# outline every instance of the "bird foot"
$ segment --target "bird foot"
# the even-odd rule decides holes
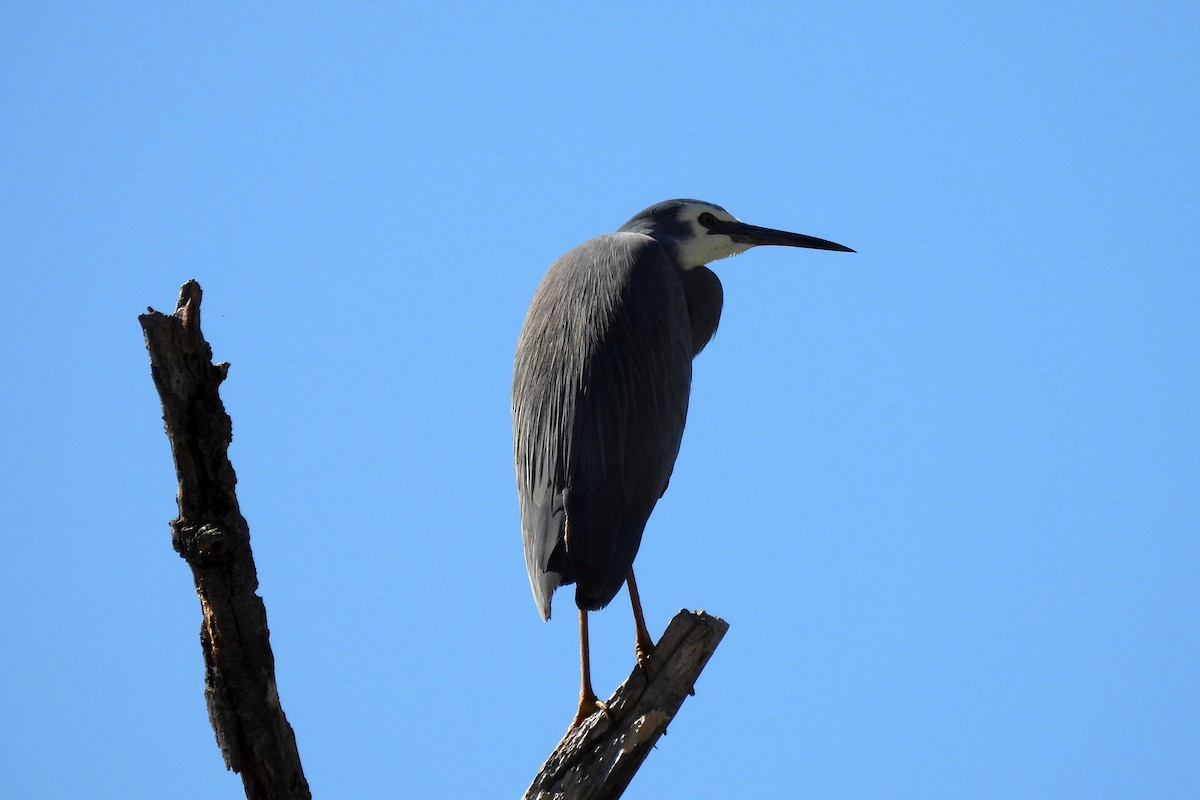
[[[644,641],[640,636],[635,645],[635,654],[638,667],[646,678],[648,683],[651,679],[650,663],[654,650],[654,646],[649,642],[648,636]]]
[[[578,710],[576,715],[568,729],[568,733],[578,727],[586,720],[598,711],[603,712],[613,726],[616,727],[617,723],[607,705],[593,695],[591,697],[581,696]]]

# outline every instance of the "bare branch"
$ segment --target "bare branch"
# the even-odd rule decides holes
[[[702,611],[692,613],[682,609],[672,621],[656,646],[648,665],[650,680],[638,666],[607,703],[613,722],[603,713],[594,714],[561,741],[525,794],[525,800],[611,800],[619,797],[678,711],[687,695],[692,694],[695,682],[728,628],[727,623]]]
[[[232,424],[217,393],[230,365],[212,363],[212,353],[200,330],[201,287],[194,280],[183,285],[173,316],[151,310],[139,317],[150,358],[152,375],[163,406],[165,427],[177,471],[179,516],[171,522],[173,546],[191,567],[203,615],[200,636],[205,665],[205,694],[211,723],[227,767],[241,774],[248,800],[307,800],[312,797],[302,770],[293,732],[282,710],[276,685],[265,608],[257,593],[258,583],[246,522],[240,512],[235,492],[236,476],[226,453],[232,438]]]

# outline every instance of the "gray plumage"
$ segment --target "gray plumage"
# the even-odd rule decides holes
[[[551,266],[536,291],[520,335],[515,362],[512,401],[515,463],[526,561],[533,594],[542,618],[549,619],[553,592],[561,585],[576,584],[575,603],[581,610],[596,610],[611,602],[630,572],[647,520],[670,480],[686,421],[693,360],[717,330],[724,296],[719,278],[702,264],[764,243],[849,250],[832,242],[742,224],[718,206],[693,200],[675,200],[651,206],[613,233],[594,238],[565,254]]]

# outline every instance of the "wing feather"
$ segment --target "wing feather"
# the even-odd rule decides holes
[[[549,619],[552,594],[559,585],[576,584],[576,602],[583,609],[605,606],[619,590],[634,560],[648,516],[668,483],[678,451],[686,417],[691,375],[692,337],[681,276],[660,244],[642,234],[616,233],[593,239],[557,260],[540,283],[522,329],[515,362],[513,392],[514,453],[527,568],[536,603],[543,618]]]

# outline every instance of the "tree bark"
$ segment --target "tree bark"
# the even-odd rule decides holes
[[[566,735],[543,766],[524,796],[526,800],[611,800],[619,797],[680,708],[686,696],[694,693],[695,682],[728,628],[725,621],[705,613],[681,610],[670,623],[650,658],[646,671],[638,666],[607,703],[608,714],[596,713]]]
[[[200,637],[205,666],[205,694],[210,720],[227,767],[241,775],[248,800],[309,800],[311,794],[303,773],[293,731],[284,715],[277,690],[265,606],[256,592],[258,584],[246,520],[241,516],[235,492],[236,477],[227,452],[233,429],[217,391],[228,372],[228,363],[212,364],[212,352],[200,329],[201,288],[194,280],[183,285],[173,316],[150,310],[139,317],[150,358],[151,372],[163,406],[165,430],[169,439],[178,478],[178,517],[170,522],[173,546],[191,568],[203,616]]]

